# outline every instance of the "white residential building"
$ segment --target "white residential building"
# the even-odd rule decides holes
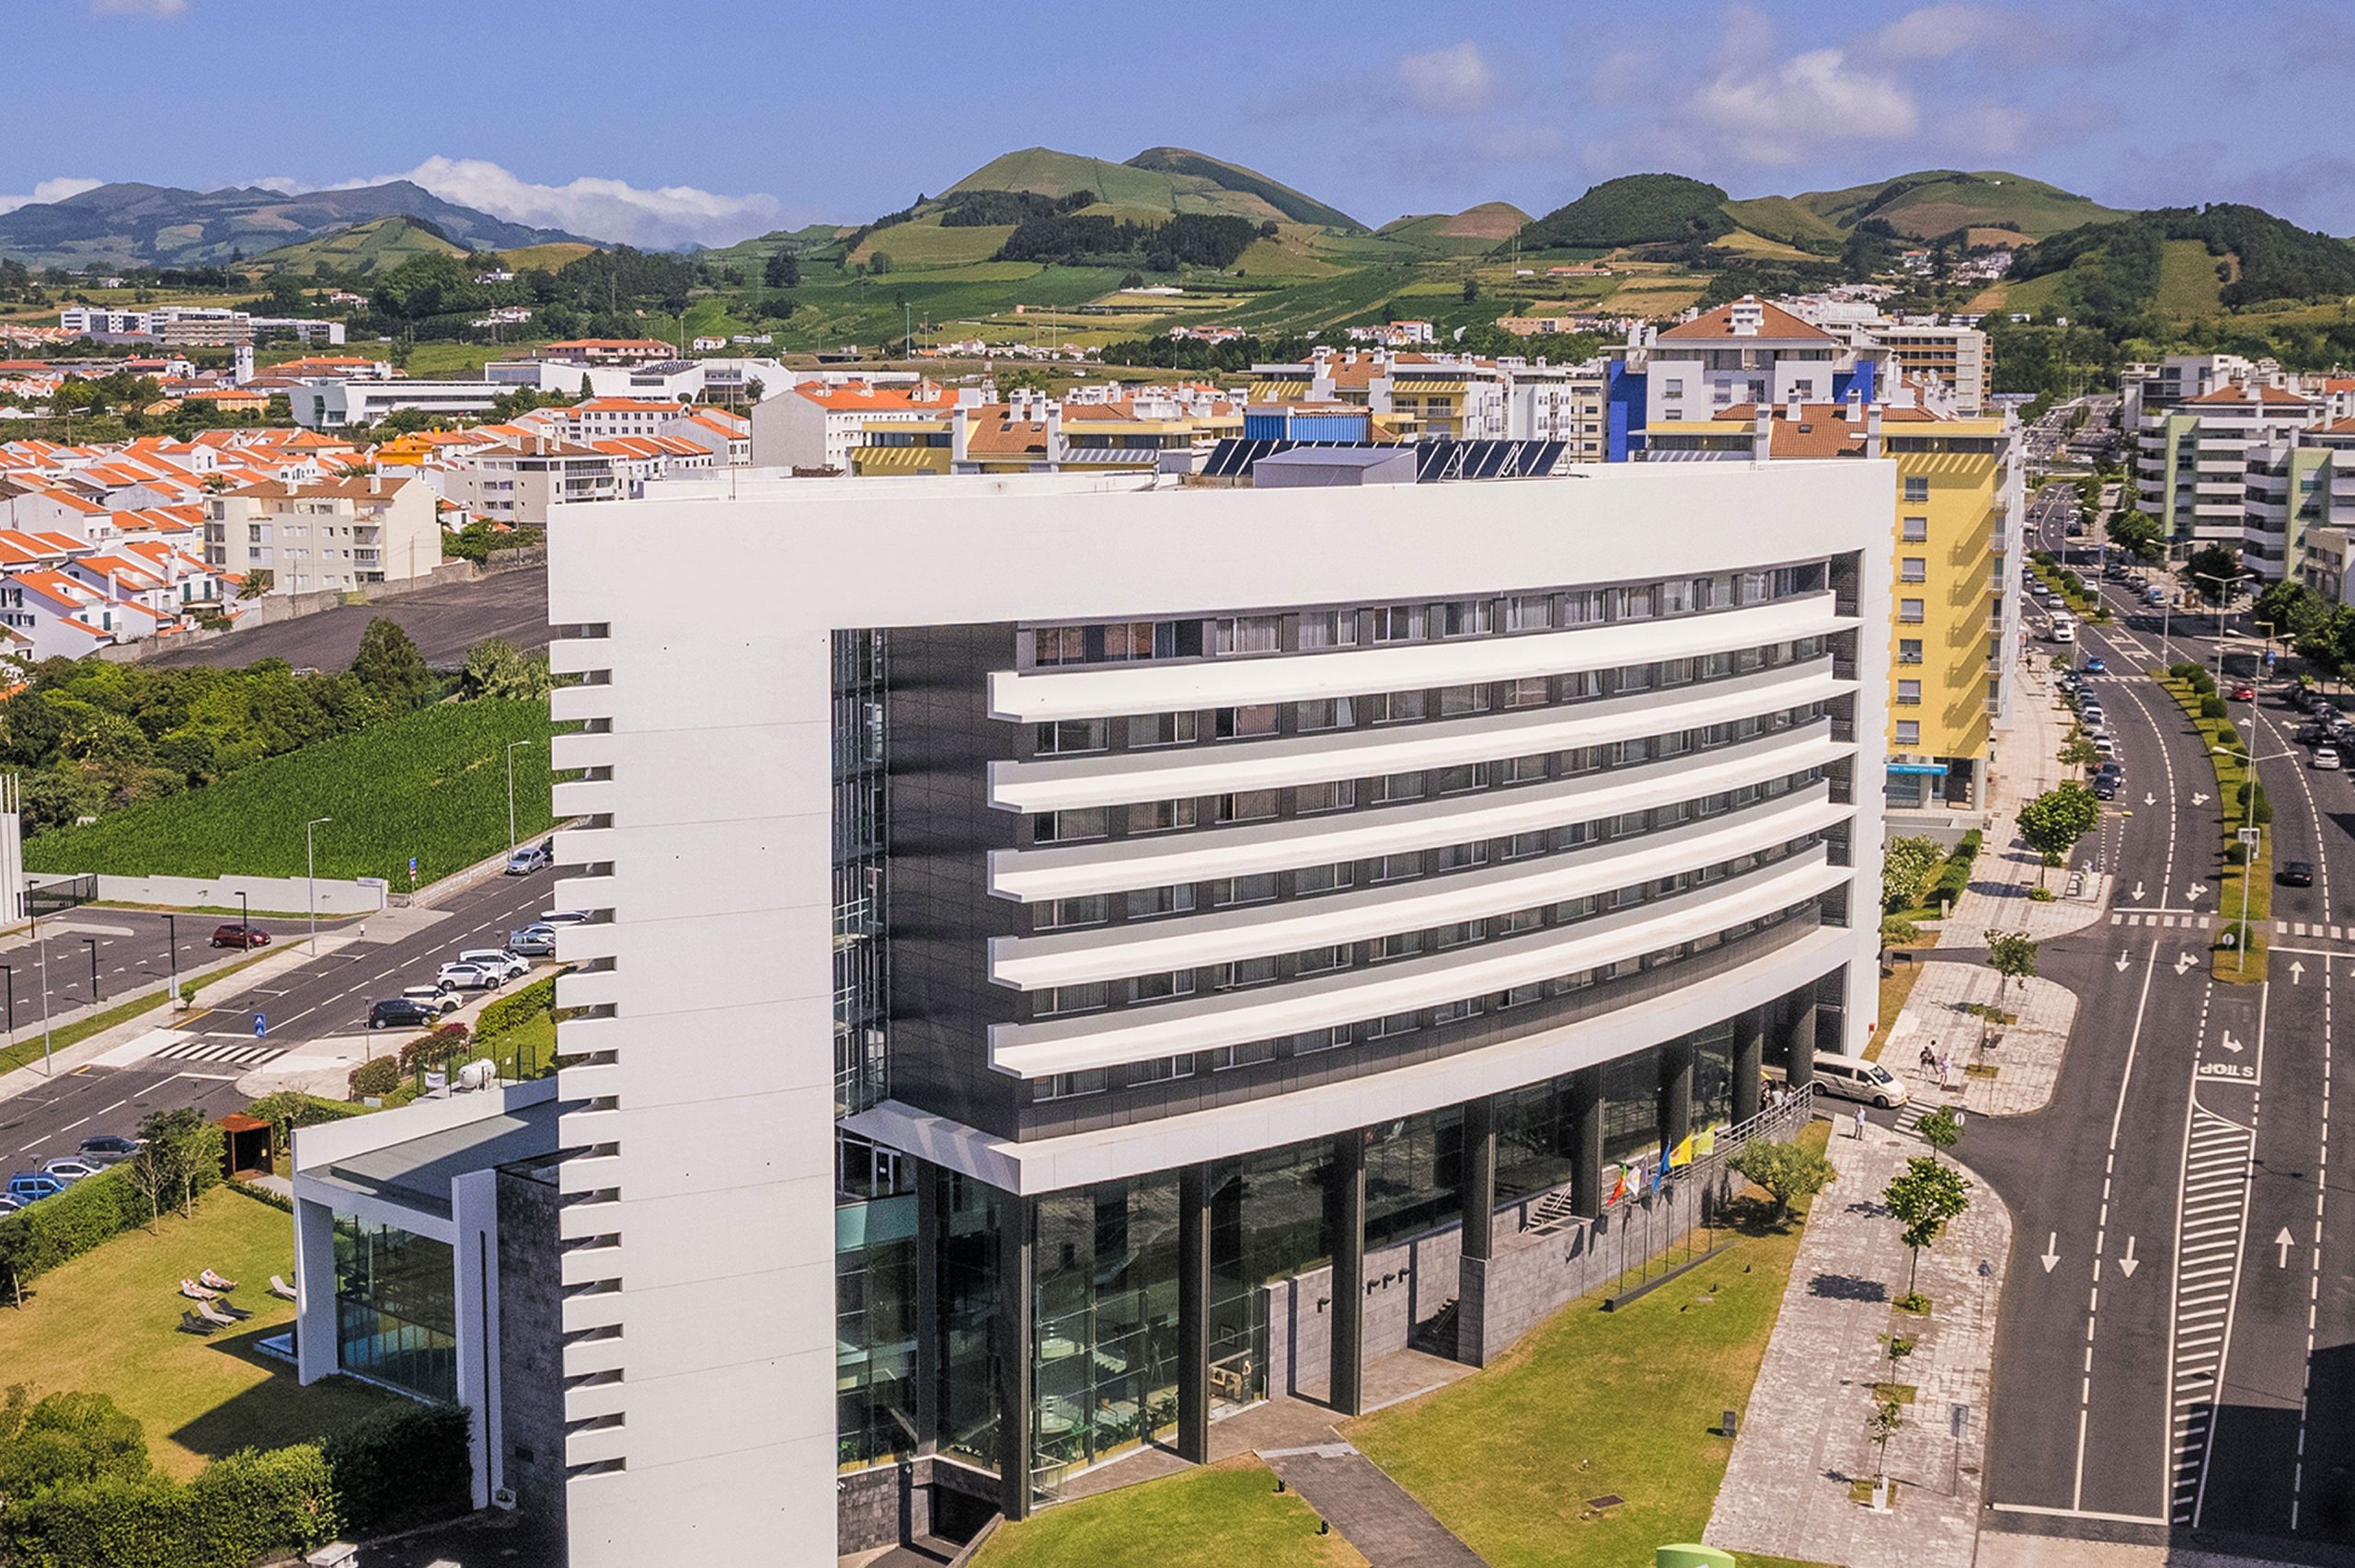
[[[362,584],[422,576],[442,565],[441,532],[434,495],[423,480],[370,476],[305,485],[261,484],[204,500],[206,565],[244,578],[259,569],[271,573],[271,593],[354,589]]]
[[[310,382],[288,389],[292,415],[298,425],[310,429],[331,429],[371,424],[396,411],[412,409],[438,415],[477,417],[493,412],[497,399],[513,388],[486,381],[438,381],[404,378],[358,380],[340,377]]]

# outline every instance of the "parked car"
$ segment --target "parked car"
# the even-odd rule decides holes
[[[546,927],[528,927],[510,932],[506,945],[506,951],[524,958],[553,957],[556,952],[556,941],[553,930]]]
[[[2315,750],[2310,762],[2312,768],[2321,771],[2339,771],[2342,766],[2340,755],[2335,745],[2324,743]]]
[[[45,1161],[40,1168],[41,1173],[57,1177],[69,1183],[75,1182],[96,1174],[103,1168],[100,1164],[75,1156],[63,1156]]]
[[[454,1011],[463,1004],[455,995],[435,984],[419,984],[405,987],[401,994],[402,998],[415,1002],[437,1015]]]
[[[28,1205],[63,1192],[70,1184],[62,1178],[37,1172],[14,1173],[9,1177],[6,1188],[7,1195],[18,1201],[19,1205]]]
[[[518,979],[529,973],[529,960],[503,949],[487,948],[461,951],[456,961],[462,964],[469,964],[499,973],[502,980]]]
[[[497,990],[505,978],[502,969],[467,963],[452,962],[442,965],[436,982],[444,990]]]
[[[119,1135],[98,1135],[82,1139],[77,1149],[77,1155],[84,1160],[102,1165],[114,1163],[131,1158],[144,1146],[139,1139]]]
[[[2158,607],[2166,603],[2168,597],[2167,591],[2164,587],[2154,584],[2146,588],[2143,596],[2146,603],[2154,607]]]
[[[550,844],[545,843],[523,846],[511,853],[505,872],[509,876],[523,876],[547,869],[552,864],[552,849]]]
[[[2329,730],[2326,725],[2316,722],[2302,726],[2292,733],[2295,743],[2311,746],[2320,744],[2329,737]]]
[[[231,948],[248,949],[269,945],[272,939],[269,933],[259,928],[233,922],[218,926],[212,934],[210,945],[215,948]]]
[[[2092,790],[2097,799],[2104,802],[2114,801],[2121,791],[2122,782],[2116,775],[2099,774],[2092,781]]]
[[[2115,742],[2106,734],[2092,736],[2090,740],[2097,755],[2106,759],[2115,755]]]
[[[2313,887],[2315,880],[2315,868],[2312,862],[2292,859],[2281,862],[2277,873],[2277,878],[2282,885],[2296,887]]]
[[[1880,1064],[1857,1059],[1818,1057],[1814,1065],[1815,1081],[1820,1090],[1845,1098],[1867,1102],[1880,1108],[1906,1104],[1909,1097],[1907,1088]]]
[[[367,1026],[372,1030],[386,1027],[430,1027],[439,1020],[439,1013],[418,1001],[404,996],[378,1001],[372,1005]]]
[[[20,1209],[25,1206],[23,1201],[6,1194],[0,1192],[0,1215],[5,1215]]]

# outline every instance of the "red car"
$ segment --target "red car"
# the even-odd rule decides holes
[[[2252,684],[2242,683],[2234,686],[2231,693],[2232,701],[2254,701],[2257,692]]]
[[[211,938],[211,946],[217,948],[231,948],[248,949],[268,945],[271,941],[270,934],[262,929],[234,923],[217,926]]]

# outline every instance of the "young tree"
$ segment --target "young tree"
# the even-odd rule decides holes
[[[1938,1110],[1922,1117],[1915,1123],[1915,1129],[1934,1149],[1934,1156],[1951,1149],[1959,1140],[1962,1132],[1962,1124],[1950,1106],[1941,1106]]]
[[[2016,821],[2024,840],[2043,857],[2038,885],[2044,886],[2043,869],[2059,864],[2074,845],[2099,822],[2099,801],[2087,785],[2071,779],[2025,803],[2017,813]]]
[[[1794,1142],[1753,1141],[1739,1150],[1729,1163],[1730,1169],[1766,1192],[1775,1201],[1775,1219],[1779,1222],[1788,1217],[1794,1204],[1812,1197],[1835,1178],[1835,1168],[1822,1156]]]
[[[1936,840],[1919,836],[1893,838],[1885,845],[1882,876],[1883,911],[1891,912],[1914,907],[1920,898],[1924,883],[1944,855]]]
[[[1987,964],[2004,979],[2016,980],[2024,990],[2026,979],[2035,976],[2038,968],[2039,944],[2025,932],[2006,933],[1990,927],[1984,933],[1988,947]]]
[[[2192,552],[2182,567],[2183,579],[2204,600],[2211,604],[2225,603],[2238,586],[2234,580],[2243,570],[2240,553],[2231,546],[2211,544]]]
[[[475,645],[468,651],[460,679],[461,694],[469,700],[482,698],[538,698],[546,696],[550,684],[549,666],[546,655],[528,659],[507,639],[493,637]]]
[[[1887,1442],[1905,1425],[1901,1402],[1892,1398],[1877,1401],[1867,1420],[1868,1434],[1877,1446],[1877,1478],[1886,1475],[1885,1453]]]
[[[415,644],[398,624],[381,615],[368,623],[350,669],[373,701],[390,714],[402,714],[421,706],[432,694],[434,678]]]
[[[195,1197],[219,1181],[223,1150],[222,1131],[192,1106],[150,1113],[141,1120],[137,1133],[144,1144],[134,1162],[150,1162],[154,1192],[150,1201],[159,1205],[165,1196],[176,1199],[184,1215],[191,1213]],[[147,1196],[151,1188],[134,1173],[134,1182]]]
[[[1913,1157],[1887,1186],[1882,1196],[1883,1205],[1902,1228],[1901,1237],[1911,1255],[1906,1298],[1913,1300],[1920,1251],[1934,1244],[1948,1223],[1969,1209],[1968,1184],[1957,1169],[1932,1157]]]

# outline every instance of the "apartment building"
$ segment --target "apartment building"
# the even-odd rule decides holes
[[[1853,397],[1845,403],[1731,406],[1715,419],[1657,423],[1648,428],[1641,457],[1648,463],[1728,460],[1761,463],[1885,460],[1892,483],[1885,496],[1879,567],[1890,585],[1894,612],[1887,633],[1888,725],[1882,782],[1892,830],[1953,837],[1979,822],[1999,730],[2009,727],[2016,692],[2021,611],[2017,565],[2024,557],[2023,457],[2013,416],[1965,418],[1918,404],[1885,406]]]
[[[1855,786],[1859,739],[1884,727],[1890,462],[1610,466],[1567,478],[1418,484],[1392,452],[1297,451],[1275,466],[1327,465],[1313,484],[1213,488],[1171,477],[976,476],[829,485],[718,475],[657,501],[587,508],[551,542],[558,716],[584,727],[560,738],[560,904],[592,915],[561,935],[564,1068],[555,1082],[432,1102],[296,1134],[301,1376],[351,1369],[476,1410],[477,1488],[559,1518],[576,1568],[678,1559],[817,1562],[974,1508],[1021,1516],[1082,1470],[1152,1437],[1201,1460],[1212,1416],[1299,1380],[1361,1409],[1363,1367],[1453,1302],[1457,1356],[1480,1364],[1567,1299],[1565,1272],[1636,1211],[1604,1173],[1757,1120],[1763,1069],[1809,1079],[1817,1051],[1861,1052],[1874,1014],[1880,792]],[[761,560],[761,573],[647,574],[649,532],[697,560]],[[1532,1245],[1519,1216],[1539,1206],[1560,1225]]]
[[[1982,414],[1985,407],[1991,370],[1986,334],[1975,326],[1902,320],[1876,322],[1868,327],[1871,342],[1887,352],[1899,376],[1933,379],[1947,391],[1957,413],[1970,418]]]
[[[364,584],[411,578],[431,572],[442,564],[441,532],[433,492],[423,481],[372,476],[304,484],[268,482],[205,498],[203,509],[206,566],[245,577],[258,570],[270,573],[272,593],[353,589]]]
[[[2280,519],[2261,508],[2253,532],[2247,480],[2253,455],[2262,467],[2266,452],[2293,443],[2299,432],[2320,422],[2325,400],[2297,389],[2257,382],[2229,382],[2203,393],[2156,408],[2146,405],[2136,425],[2135,479],[2139,503],[2177,544],[2223,544],[2245,550],[2253,569],[2270,578],[2292,571]]]
[[[626,498],[617,455],[596,445],[525,429],[502,433],[495,444],[478,444],[445,455],[440,478],[442,498],[493,521],[544,529],[564,509],[580,504]]]
[[[859,475],[1088,472],[1186,473],[1200,470],[1217,441],[1244,435],[1246,423],[1243,405],[1209,386],[1107,388],[1060,401],[1022,390],[1003,403],[979,403],[978,394],[964,392],[928,418],[883,418],[861,425],[862,440],[848,452],[852,471]]]
[[[396,377],[386,379],[354,379],[338,376],[302,383],[287,389],[292,417],[304,429],[322,430],[371,424],[396,411],[414,409],[438,415],[477,418],[493,411],[498,398],[512,388],[486,381],[438,381]]]
[[[1336,403],[1365,408],[1387,435],[1401,440],[1493,440],[1506,437],[1506,378],[1497,365],[1465,355],[1439,355],[1372,349],[1319,348],[1302,362],[1253,365],[1248,400],[1253,404],[1298,402]]]
[[[1633,355],[1644,370],[1644,425],[1714,418],[1733,406],[1844,400],[1853,385],[1870,399],[1875,393],[1874,362],[1841,338],[1775,304],[1745,296],[1643,338]]]
[[[766,396],[752,409],[751,452],[755,466],[850,474],[852,448],[867,443],[869,429],[887,424],[929,422],[943,418],[959,399],[929,380],[900,386],[857,379],[835,384],[808,381]]]

